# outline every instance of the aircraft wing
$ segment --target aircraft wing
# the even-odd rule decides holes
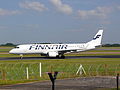
[[[85,50],[78,50],[74,49],[72,50],[63,50],[57,52],[59,53],[63,53],[61,54],[67,53],[78,52],[83,51]]]

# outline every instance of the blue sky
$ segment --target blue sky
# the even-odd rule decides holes
[[[104,44],[109,43],[119,43],[120,41],[120,1],[118,0],[0,0],[0,44],[9,43],[19,44],[28,43],[41,43],[46,42],[57,43],[61,42],[66,43],[75,42],[86,42],[90,40],[91,40],[101,26],[104,30],[104,35],[103,42]]]

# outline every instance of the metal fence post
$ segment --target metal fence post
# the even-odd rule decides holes
[[[53,76],[52,73],[49,72],[48,74],[50,79],[52,83],[52,90],[54,90],[55,86],[55,81],[57,77],[58,72],[57,71],[53,73],[55,74]]]
[[[39,72],[41,78],[41,63],[39,63],[39,69],[40,71]]]
[[[117,86],[117,90],[119,90],[119,74],[117,74],[116,79]]]
[[[28,80],[29,78],[29,76],[28,67],[26,67],[27,77]]]
[[[5,70],[2,70],[2,80],[6,80],[6,74]]]

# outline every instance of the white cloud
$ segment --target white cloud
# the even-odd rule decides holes
[[[78,10],[78,16],[83,19],[85,19],[91,17],[96,17],[103,18],[107,18],[108,14],[112,12],[113,8],[107,7],[97,7],[96,9],[90,10]]]
[[[19,14],[20,12],[16,10],[16,11],[5,10],[5,9],[0,8],[0,16],[11,15]]]
[[[20,7],[27,9],[35,10],[36,11],[41,12],[45,10],[46,10],[48,9],[44,6],[45,5],[40,3],[40,2],[26,2],[18,4],[20,5]]]
[[[62,3],[61,0],[50,0],[53,5],[55,6],[58,11],[66,14],[71,14],[72,13],[72,9],[69,5],[65,4]]]

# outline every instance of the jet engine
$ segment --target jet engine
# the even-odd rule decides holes
[[[51,57],[57,57],[59,55],[58,52],[48,52],[48,56]]]

